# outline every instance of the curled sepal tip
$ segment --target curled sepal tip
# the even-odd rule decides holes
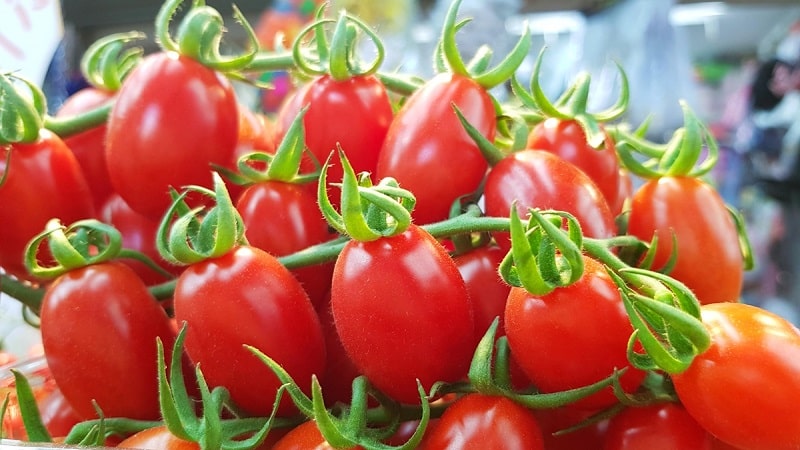
[[[174,199],[159,225],[156,242],[159,253],[168,262],[179,265],[189,265],[206,259],[222,256],[236,246],[246,243],[243,220],[236,209],[223,180],[217,172],[212,172],[214,191],[195,185],[185,187]],[[215,205],[205,210],[202,206],[190,210],[184,201],[190,193],[196,193],[214,200]]]
[[[45,95],[37,85],[28,79],[17,73],[0,73],[0,145],[4,145],[16,143],[31,143],[36,141],[43,126],[47,110]]]
[[[157,15],[155,24],[156,38],[163,49],[176,52],[196,60],[204,65],[220,72],[235,73],[244,69],[254,60],[259,48],[259,42],[255,32],[237,6],[233,5],[233,13],[235,21],[240,24],[245,31],[245,36],[247,40],[246,49],[240,54],[229,56],[222,55],[220,51],[222,39],[226,30],[223,19],[219,12],[212,7],[205,5],[205,1],[193,1],[192,5],[180,22],[175,38],[170,34],[169,26],[184,0],[167,0],[162,6]]]
[[[68,226],[63,225],[59,219],[52,219],[46,223],[45,229],[31,240],[26,247],[24,255],[24,262],[28,272],[38,278],[45,279],[53,279],[71,270],[108,261],[119,255],[122,248],[122,237],[119,231],[112,226],[93,219],[89,219],[78,221]],[[40,247],[46,243],[53,260],[52,265],[43,265],[37,258]]]
[[[411,212],[415,204],[415,198],[410,191],[400,188],[396,180],[389,178],[382,179],[378,185],[372,185],[369,175],[365,173],[358,177],[347,159],[344,151],[339,147],[338,154],[344,173],[341,185],[341,213],[337,212],[329,199],[327,187],[327,170],[332,154],[327,160],[321,171],[318,192],[318,202],[323,215],[331,226],[339,232],[359,241],[370,241],[399,234],[406,230],[411,225]]]
[[[584,263],[581,251],[583,238],[580,226],[576,218],[569,213],[558,211],[540,211],[534,208],[529,209],[530,221],[524,225],[514,204],[511,209],[510,220],[511,250],[502,261],[499,268],[500,274],[509,285],[525,288],[529,293],[536,295],[546,295],[558,287],[567,286],[577,281],[583,275]],[[566,224],[566,228],[562,228],[562,224]]]
[[[121,33],[115,33],[99,39],[89,46],[82,56],[80,63],[81,73],[90,85],[96,88],[114,92],[120,88],[124,79],[137,64],[141,61],[144,51],[142,47],[125,47],[128,43],[144,39],[146,37],[144,33],[136,31]]]

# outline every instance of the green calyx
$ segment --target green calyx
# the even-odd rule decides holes
[[[592,113],[587,111],[590,83],[590,77],[588,73],[581,73],[557,100],[553,102],[549,99],[543,90],[540,81],[540,74],[545,48],[543,48],[538,55],[531,78],[529,90],[522,86],[515,77],[510,78],[513,91],[522,104],[536,111],[541,114],[534,117],[535,121],[540,121],[542,117],[551,117],[563,121],[574,120],[580,125],[586,135],[587,141],[592,147],[600,148],[606,138],[600,124],[607,123],[620,118],[626,112],[629,100],[629,86],[626,74],[622,67],[617,65],[620,75],[621,84],[619,96],[615,104],[603,111]]]
[[[469,20],[457,21],[457,14],[462,0],[455,0],[451,4],[445,17],[435,60],[437,69],[441,71],[445,66],[450,71],[455,74],[471,78],[486,89],[490,89],[503,83],[510,79],[528,55],[532,43],[529,29],[526,25],[523,33],[513,49],[503,60],[493,67],[489,67],[493,51],[487,47],[482,47],[476,54],[469,63],[465,63],[459,50],[456,40],[457,33]]]
[[[81,72],[89,84],[96,88],[112,92],[116,91],[121,87],[123,80],[142,59],[144,51],[141,47],[125,48],[128,43],[146,38],[145,34],[137,31],[111,34],[96,41],[84,53],[80,63]]]
[[[39,133],[44,124],[45,117],[47,113],[47,107],[45,95],[36,84],[18,74],[12,73],[0,73],[0,125],[0,145],[7,145],[17,143],[33,143],[39,138]]]
[[[368,76],[376,73],[382,64],[385,57],[384,46],[379,36],[366,24],[356,17],[348,14],[342,9],[336,21],[321,17],[321,8],[317,19],[302,29],[294,40],[292,50],[296,66],[307,75],[316,76],[328,74],[335,80],[344,81],[356,76]],[[358,39],[365,35],[376,49],[376,58],[366,64],[358,58]],[[328,41],[325,25],[334,24],[334,29]],[[313,35],[309,43],[306,38]]]
[[[335,184],[341,186],[341,213],[336,211],[328,196],[327,183],[327,170],[332,154],[323,166],[319,179],[318,200],[321,210],[329,225],[340,233],[345,234],[358,241],[371,241],[384,237],[393,236],[403,232],[411,225],[411,212],[415,204],[415,198],[410,191],[400,188],[395,179],[386,178],[373,186],[368,173],[357,176],[341,148],[337,151],[344,171],[341,184]]]
[[[583,238],[580,226],[574,216],[564,212],[550,211],[543,212],[535,209],[530,209],[530,221],[525,225],[520,218],[515,204],[511,207],[510,220],[511,250],[502,261],[498,269],[503,279],[510,285],[524,288],[533,295],[546,295],[558,287],[568,286],[580,279],[583,274],[584,263],[582,253],[582,244]],[[566,229],[562,229],[562,223],[566,223]]]
[[[230,75],[239,76],[240,71],[247,68],[254,58],[259,48],[259,43],[255,32],[240,10],[234,4],[233,13],[235,21],[240,24],[245,31],[248,48],[240,54],[229,56],[221,55],[220,46],[225,30],[223,18],[216,9],[206,5],[204,0],[193,0],[192,5],[180,22],[174,39],[170,33],[170,24],[184,0],[167,0],[162,6],[156,18],[155,27],[157,40],[164,50],[176,52],[191,58],[210,68]]]
[[[162,257],[172,264],[187,265],[224,255],[235,247],[246,243],[242,218],[238,213],[220,175],[213,171],[213,190],[198,186],[187,186],[181,193],[174,195],[174,199],[159,225],[157,236],[157,248]],[[185,200],[190,193],[195,193],[215,200],[215,205],[204,212],[204,207],[189,208]]]
[[[717,162],[719,154],[718,144],[710,131],[700,120],[684,100],[680,104],[683,112],[684,124],[674,132],[669,141],[664,144],[650,142],[645,138],[648,121],[632,132],[623,126],[611,128],[610,132],[615,139],[617,151],[622,165],[633,174],[646,179],[652,179],[668,176],[702,177],[711,171]]]

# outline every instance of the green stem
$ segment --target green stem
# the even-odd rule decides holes
[[[63,138],[88,130],[101,125],[105,123],[113,106],[114,101],[110,100],[102,105],[89,111],[67,117],[55,117],[46,115],[44,119],[44,127]]]
[[[292,51],[288,50],[280,51],[262,51],[256,53],[254,57],[242,71],[249,72],[260,72],[283,71],[294,69],[296,66]]]
[[[27,307],[38,316],[45,293],[45,289],[35,287],[4,274],[0,274],[0,291],[17,300]]]

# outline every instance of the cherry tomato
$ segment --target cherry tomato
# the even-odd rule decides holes
[[[283,256],[331,239],[337,235],[330,231],[327,223],[320,211],[315,197],[306,186],[280,181],[265,181],[248,186],[241,194],[236,207],[243,219],[249,244],[266,251],[275,256]],[[330,287],[334,264],[330,262],[294,269],[292,272],[301,283],[314,304],[321,304]]]
[[[568,286],[557,288],[548,294],[541,296],[530,294],[522,287],[513,287],[507,300],[505,312],[505,329],[512,354],[532,383],[543,392],[558,392],[591,384],[610,376],[614,370],[629,367],[619,380],[626,393],[635,390],[644,378],[645,373],[630,366],[627,357],[627,343],[633,330],[616,286],[602,265],[586,255],[584,261],[585,272],[578,281]],[[578,402],[575,406],[590,410],[597,410],[613,404],[617,401],[610,387]]]
[[[58,136],[43,128],[37,141],[27,144],[14,144],[0,147],[0,178],[5,177],[0,186],[0,221],[2,228],[0,235],[0,267],[12,274],[25,279],[29,278],[23,263],[24,250],[28,242],[37,234],[43,231],[47,222],[54,217],[61,219],[64,224],[95,216],[90,190],[76,157]],[[49,256],[40,252],[39,258],[45,262]]]
[[[454,111],[453,104],[457,105],[467,121],[489,140],[493,140],[496,128],[495,110],[492,99],[485,89],[468,77],[452,74],[442,73],[429,80],[409,97],[397,114],[390,127],[379,156],[376,175],[378,179],[394,177],[403,188],[412,192],[416,198],[416,206],[412,213],[415,223],[421,225],[446,219],[449,215],[451,205],[460,197],[475,192],[486,175],[488,164],[474,141],[467,134]]]
[[[487,215],[497,217],[507,217],[515,200],[520,217],[527,217],[529,208],[551,209],[565,211],[575,215],[585,236],[597,238],[605,238],[613,236],[616,232],[613,215],[606,201],[594,182],[582,171],[573,164],[549,152],[538,150],[527,149],[509,155],[494,166],[487,177],[484,194]],[[510,239],[508,233],[493,233],[494,237],[500,247],[507,251],[510,247]]]
[[[158,52],[146,56],[130,73],[123,83],[108,119],[106,143],[106,161],[113,186],[132,209],[154,220],[159,220],[170,204],[169,187],[179,189],[187,185],[212,186],[211,164],[228,165],[232,160],[237,143],[238,129],[238,105],[232,86],[223,76],[192,59],[169,52]]]
[[[140,431],[134,434],[120,442],[117,447],[124,448],[148,450],[199,450],[200,447],[198,443],[180,439],[170,433],[166,426],[158,426]]]
[[[595,148],[589,145],[585,133],[579,124],[573,120],[561,120],[557,118],[549,118],[535,125],[528,137],[527,148],[549,151],[570,162],[582,170],[593,180],[608,203],[613,212],[618,213],[622,206],[619,202],[620,168],[613,140],[607,135],[602,148]]]
[[[542,409],[538,409],[534,411],[543,433],[545,448],[549,450],[574,450],[578,449],[595,450],[602,449],[608,422],[608,420],[603,420],[589,424],[585,424],[578,428],[565,433],[565,430],[574,427],[588,419],[593,412],[582,411],[571,405],[561,407]]]
[[[742,287],[744,265],[735,224],[719,193],[701,180],[689,177],[665,177],[648,181],[638,189],[634,195],[628,220],[628,232],[648,242],[655,236],[659,239],[653,267],[658,269],[666,263],[673,251],[673,233],[677,243],[677,260],[669,275],[687,285],[702,303],[723,302],[735,302],[739,300]]]
[[[717,303],[702,306],[702,319],[711,336],[711,346],[703,353],[698,355],[686,371],[672,376],[674,386],[680,400],[691,415],[703,427],[719,439],[733,446],[755,450],[780,450],[800,447],[800,416],[797,412],[800,390],[800,331],[784,318],[755,306],[738,303]]]
[[[272,450],[334,450],[334,448],[324,439],[315,421],[307,421],[297,426],[290,431],[272,447]],[[348,450],[363,450],[362,446],[356,446]]]
[[[317,309],[326,343],[326,357],[325,372],[321,377],[320,381],[323,391],[325,401],[327,405],[333,405],[337,402],[349,404],[352,397],[352,381],[361,374],[346,352],[342,345],[338,334],[336,330],[332,310],[330,306],[330,292],[328,292],[323,302]]]
[[[242,345],[253,346],[279,363],[303,389],[310,393],[312,374],[323,374],[325,359],[325,343],[318,317],[307,295],[298,281],[275,257],[258,248],[241,246],[222,256],[197,263],[186,268],[178,278],[173,295],[176,322],[187,325],[186,350],[193,362],[200,365],[209,386],[226,386],[235,404],[251,414],[269,415],[281,383],[271,370]],[[285,399],[278,413],[285,415],[295,411],[290,400]]]
[[[107,417],[125,417],[148,420],[154,420],[160,417],[157,380],[157,338],[161,339],[168,355],[174,340],[174,331],[164,310],[150,294],[146,286],[133,270],[121,263],[111,262],[87,266],[66,273],[55,280],[48,288],[42,303],[41,317],[41,334],[48,366],[56,383],[73,408],[84,418],[96,417],[93,399]]]
[[[693,419],[679,403],[664,403],[655,405],[640,407],[630,407],[612,417],[609,422],[603,450],[636,450],[640,449],[667,450],[679,449],[712,450],[712,436]]]
[[[542,433],[533,411],[522,406],[505,397],[479,394],[469,394],[457,400],[447,408],[435,427],[425,438],[421,450],[433,450],[446,449],[450,450],[467,449],[506,449],[535,450],[544,449]]]
[[[475,340],[472,308],[466,288],[455,264],[440,244],[426,231],[413,224],[401,234],[367,242],[349,241],[337,259],[332,282],[331,303],[336,329],[347,353],[356,366],[377,388],[398,401],[409,403],[420,403],[416,379],[428,390],[436,381],[457,381],[465,376],[471,359]]]

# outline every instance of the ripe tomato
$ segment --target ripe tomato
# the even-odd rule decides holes
[[[616,286],[602,265],[588,256],[584,256],[585,272],[578,281],[568,286],[557,288],[544,296],[536,296],[519,287],[513,287],[508,297],[505,312],[505,329],[512,354],[534,386],[543,392],[556,392],[592,384],[611,375],[615,369],[629,368],[619,381],[626,392],[636,390],[646,374],[630,366],[627,357],[627,342],[633,330]],[[610,387],[576,403],[577,408],[596,410],[613,404],[617,401]]]
[[[175,316],[178,323],[187,325],[186,350],[193,362],[200,365],[209,386],[226,386],[235,404],[251,414],[269,415],[281,383],[268,367],[242,345],[247,344],[258,349],[282,365],[303,389],[310,393],[311,375],[324,373],[325,344],[318,316],[301,285],[275,257],[258,248],[241,246],[222,256],[197,263],[186,268],[178,278],[173,295]],[[294,411],[291,401],[285,398],[278,413],[285,415]]]
[[[169,52],[158,52],[146,56],[130,73],[124,81],[108,119],[106,142],[106,161],[113,186],[132,209],[154,220],[159,220],[171,202],[169,187],[179,189],[187,185],[212,186],[211,164],[229,165],[237,144],[238,128],[238,106],[232,86],[222,75],[192,59]]]
[[[457,105],[467,121],[489,140],[494,140],[496,125],[495,111],[491,96],[480,85],[470,78],[454,74],[442,73],[429,80],[409,97],[392,122],[379,156],[376,175],[378,179],[393,177],[398,181],[401,187],[412,192],[416,198],[416,206],[412,213],[415,223],[421,225],[446,219],[449,215],[451,205],[460,197],[475,192],[486,175],[488,164],[475,142],[467,134],[454,111],[452,104]],[[457,171],[448,169],[457,166]]]
[[[122,263],[111,262],[87,266],[66,273],[55,280],[48,288],[42,303],[41,318],[42,341],[49,369],[64,396],[83,418],[92,418],[97,415],[91,401],[95,400],[106,416],[153,420],[160,418],[157,379],[157,353],[156,338],[161,338],[167,351],[171,349],[174,338],[174,331],[165,312],[148,291],[145,285],[132,269]]]
[[[324,335],[326,344],[326,358],[325,373],[321,375],[320,380],[326,404],[333,405],[337,402],[349,404],[352,397],[352,383],[355,378],[361,375],[342,345],[336,329],[332,311],[330,305],[330,293],[328,292],[324,299],[323,303],[316,307]]]
[[[602,420],[565,433],[558,433],[575,426],[587,419],[593,413],[580,410],[571,405],[562,407],[542,409],[538,409],[534,411],[543,433],[545,448],[549,450],[574,450],[578,449],[595,450],[601,450],[607,427],[607,420]]]
[[[665,403],[641,407],[630,407],[612,417],[609,422],[603,450],[637,450],[641,449],[658,450],[690,449],[695,450],[712,450],[712,436],[693,419],[679,403]]]
[[[561,120],[557,118],[549,118],[535,125],[528,135],[527,148],[549,151],[570,162],[585,172],[595,183],[613,212],[618,213],[622,205],[619,197],[620,179],[620,168],[613,140],[607,135],[602,148],[594,148],[588,144],[585,132],[575,120]]]
[[[347,353],[356,366],[377,388],[398,401],[409,403],[420,403],[416,379],[428,390],[436,381],[457,381],[465,376],[471,359],[475,339],[472,307],[466,288],[455,264],[440,244],[426,231],[413,224],[402,234],[367,242],[351,241],[346,244],[336,262],[332,283],[331,302],[336,329]]]
[[[734,446],[754,450],[773,450],[800,448],[800,415],[797,411],[800,393],[800,331],[784,318],[754,306],[738,303],[716,303],[702,306],[702,319],[711,336],[711,346],[696,358],[686,371],[672,376],[676,392],[686,409],[698,423],[719,439]]]
[[[6,177],[0,186],[0,220],[2,227],[0,234],[0,267],[12,274],[25,279],[29,278],[23,263],[23,253],[28,242],[37,234],[44,230],[47,221],[55,217],[61,219],[64,224],[95,216],[90,190],[76,157],[58,136],[43,128],[40,133],[38,140],[32,143],[23,143],[0,146],[0,178]],[[39,254],[42,261],[48,260],[47,254]]]
[[[316,198],[306,186],[280,181],[265,181],[248,186],[241,194],[236,205],[245,225],[247,238],[250,245],[266,251],[275,256],[283,256],[331,239],[337,235],[330,231],[326,221],[320,212]],[[299,268],[292,271],[303,286],[312,302],[316,305],[321,304],[330,287],[334,264],[330,262]]]
[[[457,400],[447,408],[434,429],[425,438],[421,450],[453,449],[506,449],[535,450],[544,449],[542,433],[533,411],[515,403],[506,397],[477,394],[469,394]]]
[[[195,442],[186,441],[176,437],[168,430],[166,426],[156,426],[158,427],[149,428],[134,434],[120,442],[117,447],[124,448],[150,450],[200,450],[199,444]]]
[[[653,266],[656,270],[665,264],[673,251],[673,232],[677,241],[677,260],[669,275],[687,285],[702,303],[723,302],[735,302],[739,300],[742,287],[744,265],[736,227],[719,193],[701,180],[690,177],[663,177],[646,182],[636,191],[632,201],[628,223],[628,232],[646,241],[658,236],[658,244]]]
[[[508,217],[512,205],[516,200],[518,212],[523,219],[528,216],[528,208],[552,209],[565,211],[575,215],[585,236],[597,238],[606,238],[615,235],[614,217],[606,201],[594,182],[582,171],[573,164],[549,152],[538,150],[528,149],[513,153],[502,160],[491,169],[487,178],[484,192],[487,215],[497,217]],[[492,233],[499,246],[507,251],[510,247],[509,233]]]
[[[316,424],[313,420],[302,423],[291,430],[272,447],[272,450],[335,450],[324,438]],[[357,446],[347,450],[363,450],[361,446]]]

